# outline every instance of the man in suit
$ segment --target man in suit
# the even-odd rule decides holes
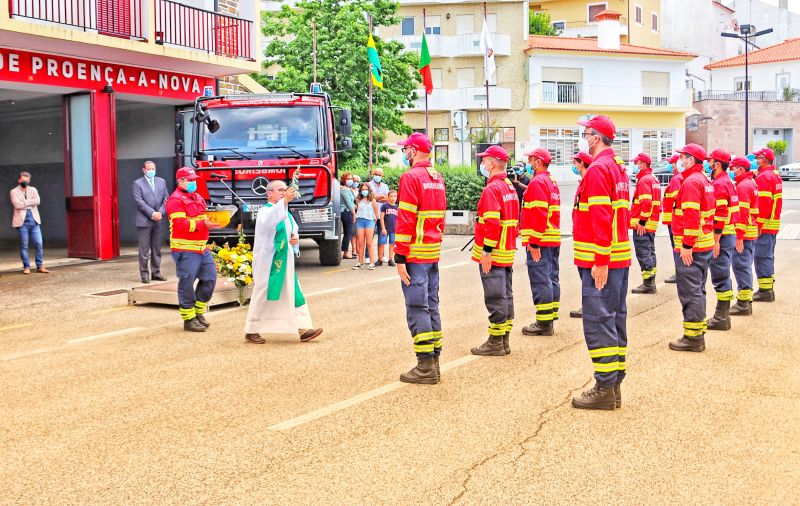
[[[12,227],[17,229],[20,237],[20,255],[23,265],[23,274],[31,274],[29,259],[29,241],[32,241],[35,249],[35,261],[38,273],[50,273],[43,265],[43,244],[40,226],[41,220],[38,209],[40,199],[37,189],[30,185],[31,175],[27,172],[21,172],[18,179],[18,185],[10,191],[10,197],[14,210],[12,221]]]
[[[139,266],[142,282],[148,284],[150,280],[163,281],[167,279],[160,274],[161,251],[164,217],[166,213],[166,204],[169,194],[165,180],[156,176],[156,164],[151,161],[146,161],[142,167],[143,177],[135,180],[133,184],[133,194],[137,209],[136,222],[139,251]]]

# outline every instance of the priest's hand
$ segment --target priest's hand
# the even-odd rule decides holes
[[[407,271],[406,265],[401,263],[397,263],[396,267],[398,273],[401,280],[406,286],[410,286],[410,277]]]
[[[288,187],[285,192],[283,198],[285,205],[288,206],[289,202],[290,202],[295,199],[297,195],[297,191],[292,187]]]
[[[297,235],[293,235],[290,239],[290,245],[294,246],[298,244],[299,242],[299,236]]]

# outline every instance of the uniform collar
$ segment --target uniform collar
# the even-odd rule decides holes
[[[759,174],[764,172],[771,171],[775,171],[775,170],[774,166],[770,164],[771,165],[766,165],[762,168],[759,168],[758,171]]]
[[[637,176],[637,180],[638,180],[648,175],[652,174],[653,168],[652,170],[652,166],[647,168],[639,171],[636,176]]]
[[[735,178],[736,182],[738,183],[744,180],[754,178],[754,176],[753,172],[748,170],[743,173]]]
[[[702,164],[698,164],[696,163],[690,168],[684,170],[683,173],[684,179],[688,178],[691,175],[702,172],[703,170],[703,166]]]
[[[724,177],[728,179],[730,179],[730,178],[727,173],[727,171],[721,171],[718,175],[714,176],[714,178],[715,180],[721,178],[719,177]]]

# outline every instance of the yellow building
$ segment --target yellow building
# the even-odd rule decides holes
[[[530,11],[550,14],[551,23],[559,30],[561,36],[574,37],[597,37],[597,24],[596,15],[605,10],[612,10],[622,14],[620,21],[620,35],[623,43],[651,47],[661,47],[661,0],[608,0],[603,2],[588,0],[534,0],[530,2]]]

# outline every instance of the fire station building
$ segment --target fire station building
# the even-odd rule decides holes
[[[41,197],[40,212],[45,243],[66,245],[69,257],[109,259],[119,255],[120,242],[136,242],[135,211],[131,188],[133,180],[141,176],[143,161],[152,159],[171,189],[174,185],[174,173],[178,162],[174,151],[176,114],[204,94],[264,90],[244,73],[259,72],[261,59],[258,0],[5,0],[9,6],[0,10],[0,223],[0,241],[16,245],[17,233],[11,226],[10,189],[16,185],[19,172],[28,171]]]

